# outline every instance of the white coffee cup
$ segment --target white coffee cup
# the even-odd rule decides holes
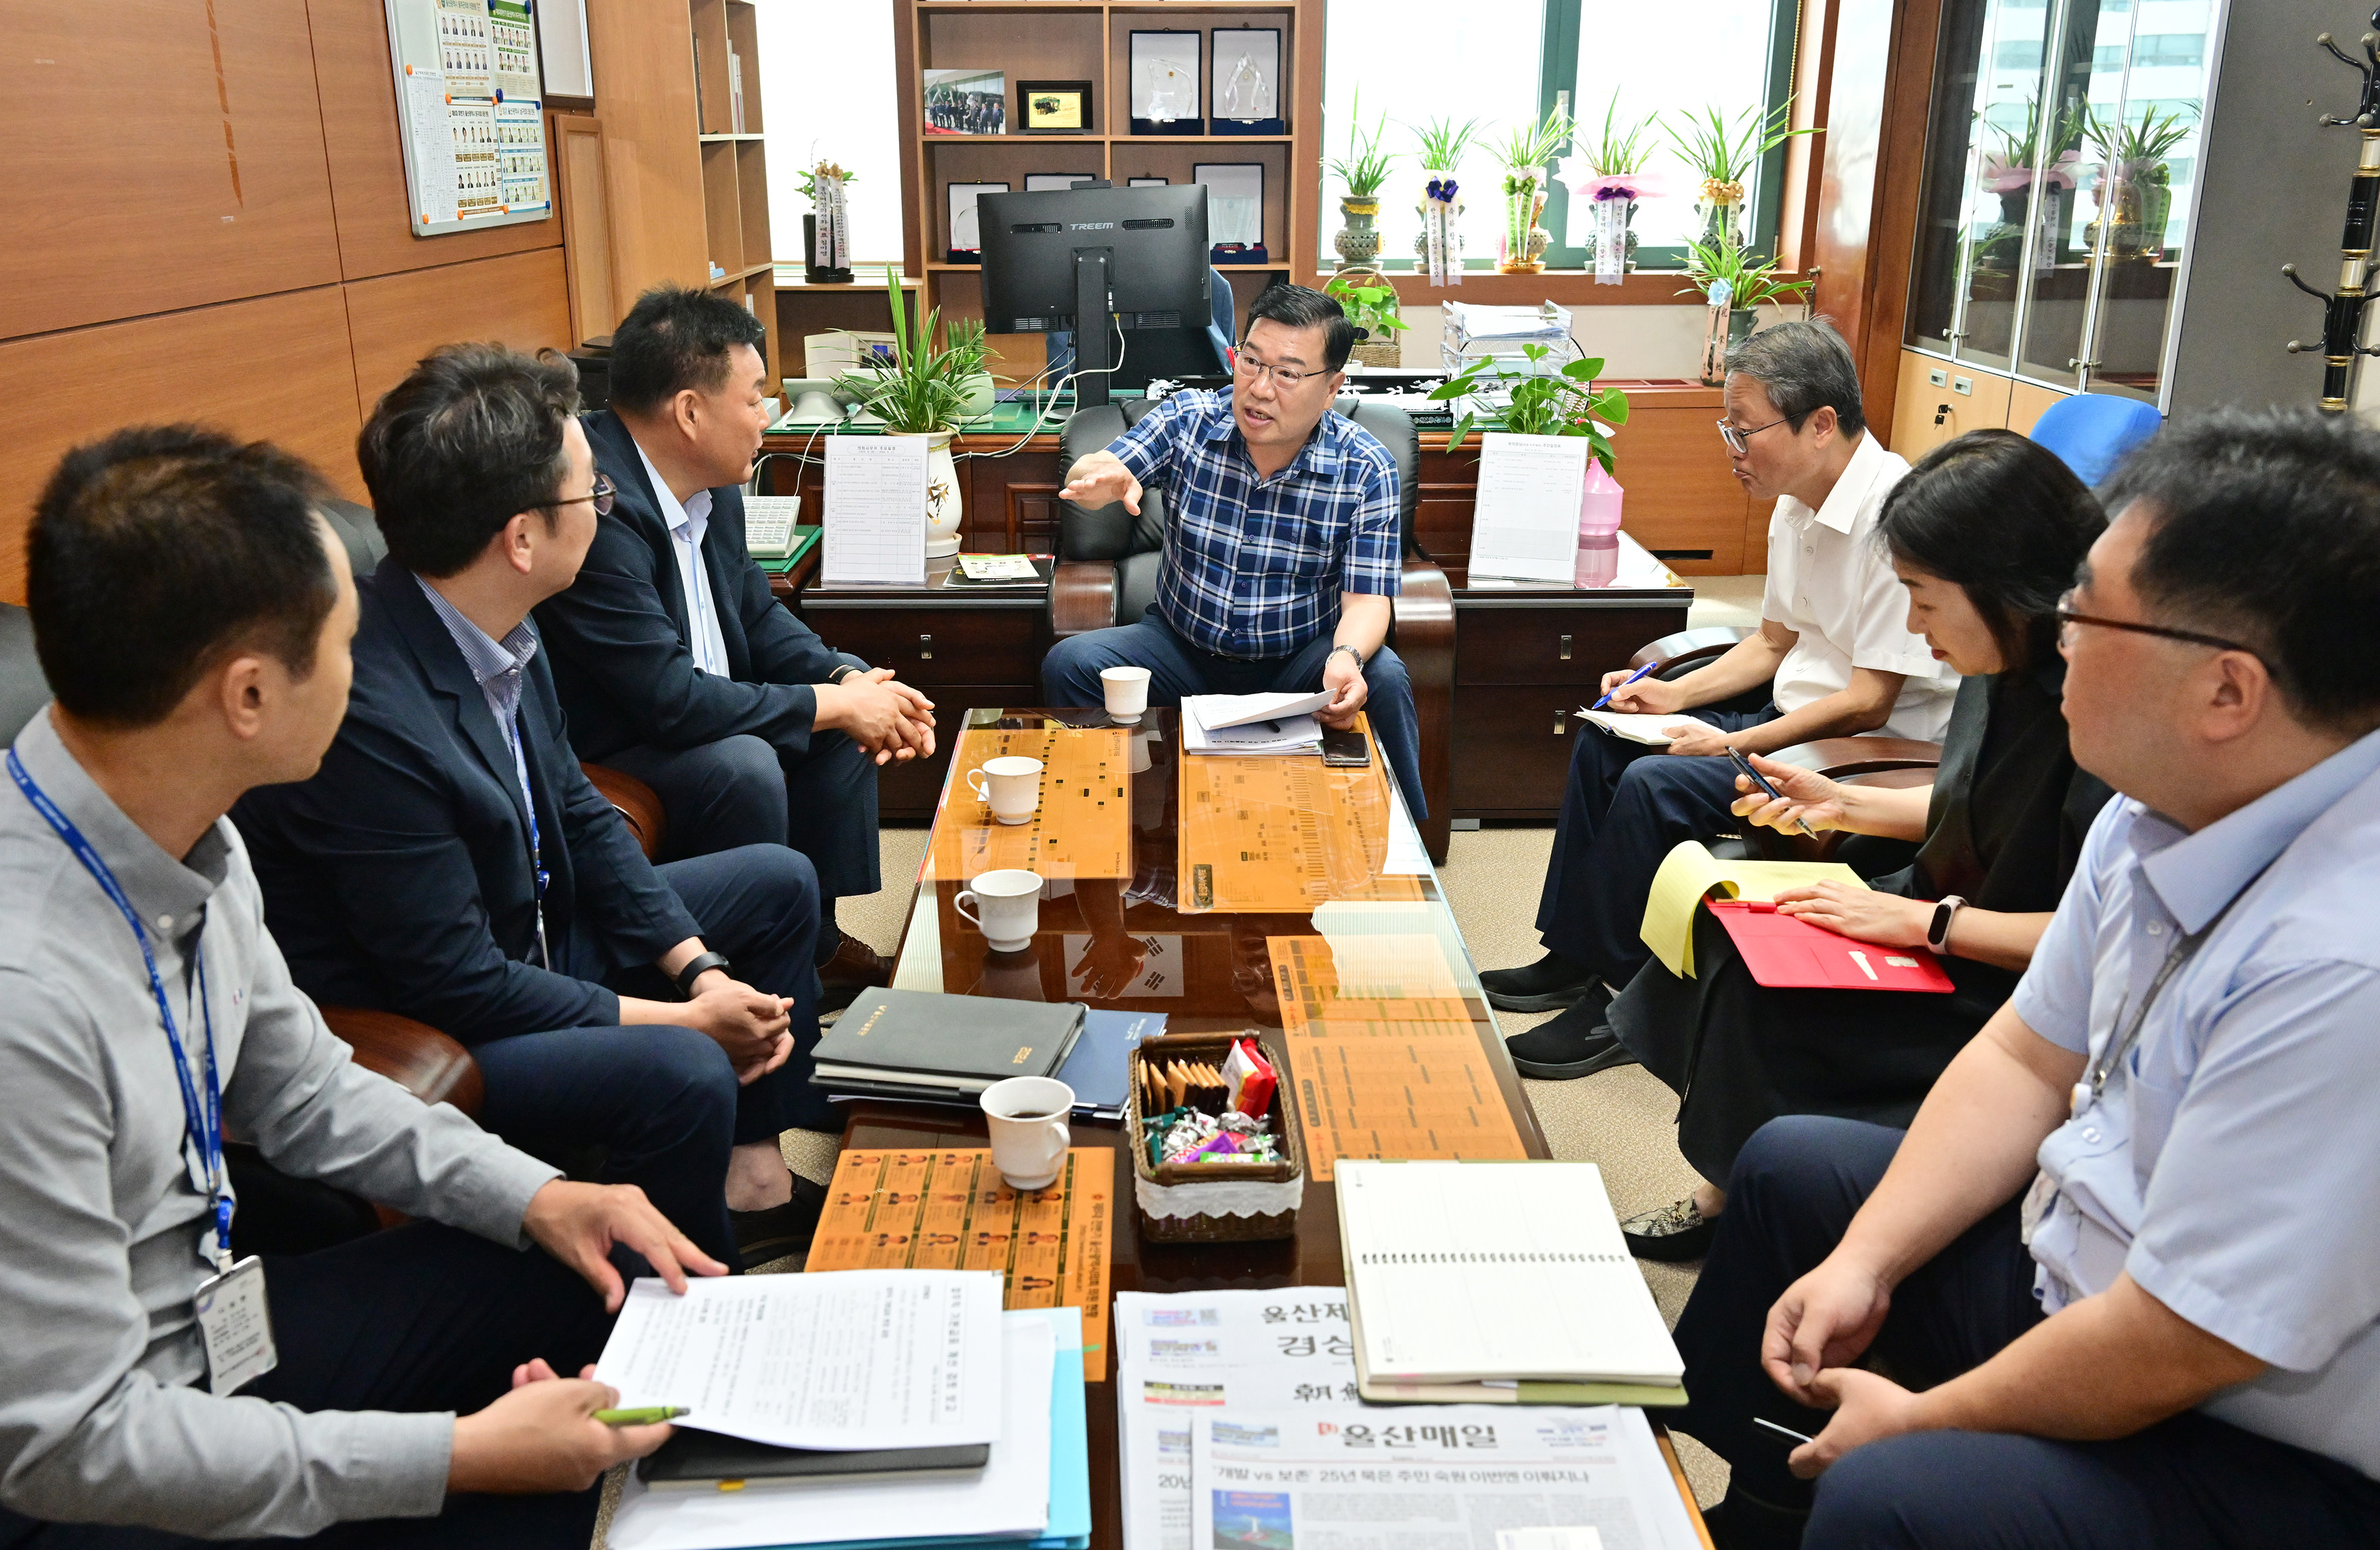
[[[1002,951],[1018,951],[1031,945],[1038,924],[1038,898],[1044,881],[1038,873],[1025,869],[997,869],[978,874],[957,896],[953,906],[962,918],[980,929],[990,947]],[[968,910],[970,900],[975,904],[978,913]]]
[[[1040,778],[1044,768],[1043,762],[1025,756],[1005,756],[987,761],[984,764],[966,773],[965,781],[978,797],[989,803],[998,823],[1019,825],[1030,821],[1038,805]]]
[[[1075,1096],[1070,1085],[1050,1077],[1016,1077],[994,1082],[982,1092],[979,1102],[987,1119],[994,1164],[1005,1182],[1019,1191],[1045,1189],[1057,1179],[1071,1142],[1070,1117]]]
[[[1136,723],[1147,708],[1151,671],[1146,667],[1119,666],[1103,669],[1101,675],[1106,708],[1111,719],[1125,723]]]

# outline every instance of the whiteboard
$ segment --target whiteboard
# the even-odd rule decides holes
[[[553,212],[550,162],[542,113],[543,91],[531,0],[385,0],[412,233],[424,238],[552,217]]]

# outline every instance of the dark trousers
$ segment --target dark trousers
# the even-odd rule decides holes
[[[1650,958],[1640,935],[1646,895],[1660,862],[1678,843],[1729,830],[1736,770],[1724,756],[1676,757],[1587,726],[1579,728],[1536,924],[1545,948],[1589,969],[1614,986],[1623,986]],[[1781,714],[1772,703],[1755,713],[1702,709],[1682,714],[1725,731],[1739,730],[1775,719]]]
[[[1333,646],[1330,633],[1319,634],[1293,655],[1256,660],[1234,659],[1206,652],[1179,637],[1153,611],[1135,624],[1083,633],[1058,641],[1044,657],[1041,673],[1044,700],[1052,707],[1098,706],[1106,703],[1100,671],[1112,666],[1143,666],[1151,669],[1148,700],[1152,705],[1175,706],[1187,695],[1315,691],[1322,688],[1322,670]],[[1418,774],[1418,730],[1408,673],[1394,651],[1384,645],[1363,667],[1368,695],[1364,708],[1413,821],[1417,824],[1427,814]]]
[[[841,731],[815,732],[803,753],[783,753],[759,737],[741,735],[678,750],[644,746],[617,751],[600,761],[651,786],[668,815],[661,859],[674,862],[753,844],[787,845],[809,859],[816,872],[820,895],[819,961],[824,962],[841,946],[834,908],[841,897],[868,896],[880,890],[878,767],[869,754]]]
[[[730,957],[734,977],[764,991],[795,998],[791,1022],[797,1051],[777,1070],[740,1087],[723,1049],[701,1031],[671,1024],[565,1029],[489,1041],[472,1051],[484,1077],[483,1127],[541,1157],[566,1158],[591,1145],[604,1148],[603,1182],[636,1183],[671,1221],[713,1258],[736,1261],[722,1187],[732,1145],[772,1139],[790,1128],[839,1129],[839,1120],[808,1080],[817,1037],[816,882],[808,860],[783,846],[751,846],[663,865],[658,869],[701,926],[705,945]],[[675,1002],[679,994],[650,964],[619,965],[593,933],[575,926],[553,968],[632,996]]]
[[[507,1391],[513,1366],[540,1356],[566,1377],[598,1357],[612,1323],[597,1295],[577,1275],[539,1250],[515,1251],[436,1224],[415,1223],[304,1256],[266,1259],[266,1277],[280,1366],[242,1392],[309,1410],[477,1411]],[[336,1525],[306,1541],[267,1540],[261,1545],[314,1544],[346,1550],[586,1550],[601,1499],[601,1483],[581,1493],[537,1495],[453,1495],[438,1519],[375,1520]],[[205,1542],[155,1530],[35,1523],[0,1508],[0,1545],[9,1550],[190,1550]]]
[[[2024,1436],[1946,1431],[1900,1435],[1855,1450],[1812,1484],[1792,1478],[1784,1462],[1794,1445],[1749,1423],[1755,1414],[1815,1435],[1829,1417],[1787,1399],[1758,1365],[1767,1312],[1787,1287],[1829,1254],[1888,1167],[1903,1132],[1854,1120],[1793,1116],[1764,1126],[1740,1152],[1714,1245],[1676,1331],[1692,1405],[1669,1419],[1730,1461],[1730,1493],[1812,1513],[1803,1542],[1807,1550],[2216,1550],[2219,1547],[2368,1545],[2380,1542],[2380,1484],[2339,1463],[2189,1411],[2113,1443],[2069,1443]],[[1895,1379],[1914,1389],[1934,1385],[1982,1363],[2040,1321],[2031,1257],[2020,1241],[2014,1200],[1985,1218],[1900,1284],[1872,1350]]]

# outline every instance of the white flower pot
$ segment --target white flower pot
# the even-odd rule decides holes
[[[928,522],[925,555],[929,559],[953,556],[960,551],[963,506],[959,478],[950,448],[953,432],[940,431],[923,433],[929,441],[927,512]],[[890,434],[921,434],[917,433],[886,433]]]

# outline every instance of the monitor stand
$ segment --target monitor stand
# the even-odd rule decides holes
[[[1118,363],[1112,357],[1114,336],[1112,308],[1111,248],[1075,250],[1075,370],[1078,373],[1073,389],[1077,410],[1109,404],[1111,371]]]

